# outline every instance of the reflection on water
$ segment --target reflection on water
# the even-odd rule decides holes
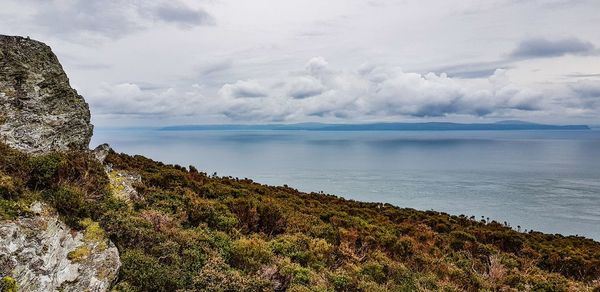
[[[108,142],[118,151],[134,154],[141,154],[161,161],[183,165],[194,165],[208,173],[216,172],[221,175],[251,178],[258,182],[277,185],[287,184],[304,191],[322,191],[357,200],[387,202],[400,206],[427,210],[432,209],[450,213],[490,217],[501,222],[508,221],[514,226],[554,233],[577,234],[600,239],[600,131],[553,131],[383,132],[248,131],[202,131],[174,132],[147,130],[97,130],[93,139],[93,144]]]

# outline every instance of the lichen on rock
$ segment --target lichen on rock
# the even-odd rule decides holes
[[[87,149],[92,135],[93,127],[90,122],[90,112],[88,106],[83,97],[70,87],[69,80],[57,58],[48,46],[40,42],[21,37],[0,35],[0,140],[10,146],[28,153],[44,153],[52,151],[62,151],[72,149]]]
[[[142,184],[142,178],[138,173],[124,170],[113,169],[109,163],[105,163],[106,158],[112,150],[109,144],[104,143],[98,146],[91,152],[95,159],[104,165],[105,171],[109,179],[109,184],[112,195],[116,198],[129,203],[133,200],[140,199],[139,195],[135,187]]]
[[[120,265],[120,261],[118,251],[114,244],[107,239],[104,232],[97,223],[89,219],[84,219],[81,224],[86,230],[76,231],[71,229],[61,221],[55,211],[42,203],[36,202],[30,208],[35,215],[30,217],[21,217],[15,220],[5,221],[0,222],[0,278],[6,277],[16,280],[16,285],[20,291],[107,291],[116,279]]]
[[[107,171],[110,182],[110,188],[113,195],[117,198],[126,202],[129,202],[133,200],[139,199],[139,195],[135,187],[136,184],[141,184],[142,180],[140,175],[134,172],[130,172],[121,170],[111,170]]]

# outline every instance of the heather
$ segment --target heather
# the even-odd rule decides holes
[[[352,201],[331,195],[300,192],[292,188],[262,185],[247,179],[209,175],[191,166],[168,165],[140,156],[132,156],[111,151],[103,166],[87,152],[77,151],[31,156],[0,144],[0,219],[5,220],[27,215],[32,201],[41,200],[53,206],[73,229],[84,230],[86,234],[106,236],[118,247],[122,263],[115,291],[412,291],[581,291],[600,289],[600,243],[581,237],[518,232],[501,223],[465,216],[455,216],[433,211],[421,211],[384,204]],[[112,185],[109,175],[113,172],[138,173],[142,180],[134,186],[138,196],[127,199],[113,195],[120,186]]]

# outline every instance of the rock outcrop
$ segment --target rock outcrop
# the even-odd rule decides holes
[[[34,216],[19,218],[15,220],[0,222],[0,274],[15,280],[19,291],[107,291],[116,279],[120,265],[119,255],[116,247],[106,238],[102,229],[95,222],[88,220],[81,223],[87,228],[80,232],[71,229],[60,221],[55,211],[41,203],[34,203],[31,207]]]
[[[109,153],[110,153],[111,149],[110,145],[106,143],[105,143],[96,147],[92,152],[93,155],[95,159],[102,164],[104,164],[104,162]]]
[[[12,147],[30,153],[43,153],[51,151],[61,151],[71,149],[87,149],[92,135],[93,127],[90,122],[90,112],[88,106],[83,97],[70,87],[69,80],[57,58],[48,46],[40,42],[21,37],[0,35],[0,140]]]
[[[111,169],[113,167],[109,164],[105,163],[106,158],[112,149],[109,145],[105,143],[98,146],[91,152],[97,160],[105,166],[105,170],[110,182],[110,188],[113,195],[116,198],[129,203],[134,200],[141,199],[135,187],[142,184],[142,177],[137,173],[129,171]]]
[[[136,201],[141,198],[136,190],[135,186],[142,184],[142,180],[140,175],[134,172],[116,170],[112,170],[106,171],[110,181],[111,193],[117,198],[126,202]]]
[[[88,151],[93,128],[90,122],[90,111],[83,97],[70,87],[69,81],[58,60],[46,44],[26,38],[0,35],[0,140],[11,147],[27,153],[41,154],[53,151],[78,150]],[[18,291],[108,291],[117,277],[121,265],[117,248],[106,236],[98,224],[89,218],[78,223],[86,229],[81,231],[73,230],[60,220],[55,210],[39,202],[31,206],[32,215],[0,222],[0,289],[17,287]],[[93,153],[100,161],[106,157],[109,148],[103,148]]]

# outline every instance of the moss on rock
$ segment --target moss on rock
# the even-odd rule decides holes
[[[83,245],[78,247],[74,250],[68,253],[67,258],[68,256],[68,259],[74,262],[80,262],[84,260],[91,254],[92,250],[89,246],[85,245]]]
[[[17,292],[17,283],[15,279],[9,276],[4,276],[6,277],[3,277],[0,283],[0,291],[7,292]]]

